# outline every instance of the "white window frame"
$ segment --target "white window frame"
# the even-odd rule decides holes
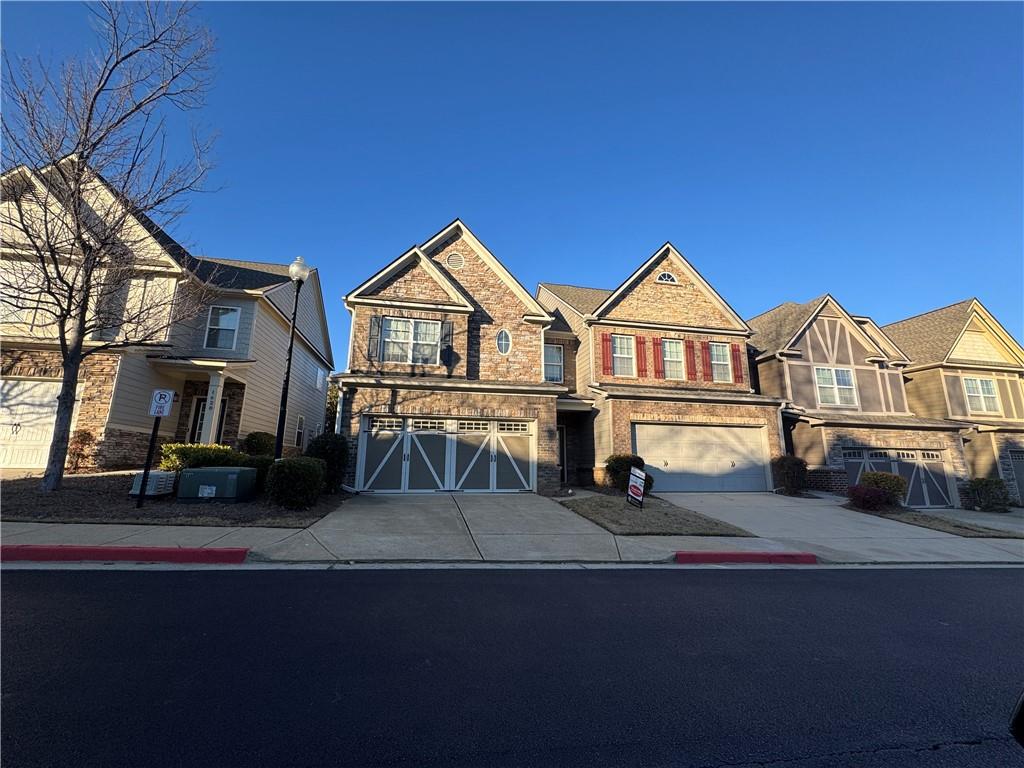
[[[709,342],[709,350],[708,355],[711,367],[712,381],[716,383],[732,383],[734,380],[734,375],[731,350],[729,343],[721,342]],[[717,348],[724,348],[725,352],[725,361],[715,361],[714,356],[714,350]],[[725,378],[719,378],[716,374],[716,366],[727,365],[727,373]]]
[[[656,281],[657,283],[666,284],[678,284],[676,277],[671,272],[663,271],[658,274]]]
[[[441,341],[441,321],[427,319],[384,316],[381,321],[380,328],[380,335],[378,355],[380,361],[386,363],[417,365],[440,365]],[[401,343],[408,343],[408,352],[404,361],[387,359],[385,355],[386,344],[388,340],[386,333],[387,325],[389,321],[409,322],[409,340]],[[433,363],[413,362],[413,349],[416,344],[416,324],[430,324],[437,327],[437,340],[436,345],[437,351]],[[421,345],[425,342],[419,342]]]
[[[513,345],[511,333],[507,329],[503,328],[498,331],[495,337],[495,347],[499,354],[503,356],[507,356],[511,353]],[[508,338],[508,349],[502,352],[500,340],[503,334]]]
[[[611,334],[612,375],[617,377],[636,378],[636,336],[625,334]],[[615,349],[615,341],[617,338],[629,340],[631,350],[629,355],[616,354]],[[617,373],[615,362],[617,358],[620,359],[628,359],[630,364],[630,373]]]
[[[856,375],[854,369],[841,366],[813,366],[816,399],[819,406],[846,408],[860,408],[856,382]],[[822,387],[829,388],[833,391],[836,401],[832,403],[824,402],[821,397],[821,391]],[[847,371],[850,375],[851,385],[838,385],[837,371]],[[832,381],[831,385],[823,384],[818,381],[818,371],[827,371],[831,376]],[[848,390],[853,394],[853,403],[845,403],[840,400],[840,390]]]
[[[305,428],[305,423],[303,414],[297,417],[295,432],[295,438],[294,443],[295,447],[302,449],[304,448]]]
[[[962,377],[962,387],[964,391],[967,408],[970,413],[991,414],[1001,414],[1002,412],[998,384],[994,378],[974,376],[966,377]],[[991,410],[986,408],[979,409],[971,406],[971,397],[979,398],[984,407],[986,398],[992,398],[995,403],[995,409]],[[989,382],[992,386],[992,395],[986,394],[982,391],[982,382]],[[977,393],[969,393],[967,381],[976,382],[978,389]]]
[[[683,339],[671,338],[662,338],[661,342],[662,360],[662,370],[665,379],[674,380],[683,380],[686,378],[685,347],[685,343]],[[680,367],[680,374],[678,377],[669,375],[668,370],[668,362],[678,362]],[[678,345],[679,353],[678,360],[674,357],[670,358],[667,354],[667,350],[669,345],[673,346]]]
[[[326,371],[318,365],[314,364],[315,369],[316,385],[317,391],[323,391],[324,385],[326,378]]]
[[[543,363],[544,369],[543,373],[545,382],[554,383],[564,383],[564,345],[558,344],[544,343],[544,359]],[[549,363],[547,360],[547,352],[549,348],[558,350],[559,361],[557,365],[559,373],[557,379],[553,379],[548,377],[547,367],[550,365],[555,367],[556,363]]]
[[[204,349],[214,349],[224,351],[236,351],[241,322],[241,308],[236,306],[220,305],[212,305],[208,311],[208,317],[204,337]],[[214,309],[227,310],[232,310],[237,318],[235,329],[222,328],[221,326],[214,327],[211,325],[212,321],[212,314]],[[209,336],[211,329],[216,330],[233,330],[232,345],[230,348],[213,346],[209,346]]]

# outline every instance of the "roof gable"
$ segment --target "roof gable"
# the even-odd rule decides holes
[[[333,367],[333,356],[318,270],[312,269],[300,292],[296,316],[296,332],[325,360],[329,367]],[[295,295],[290,279],[265,291],[262,295],[287,322],[291,315]]]
[[[952,362],[959,361],[977,363],[991,362],[1000,365],[1024,366],[1024,349],[976,298],[971,303],[968,319],[960,333],[952,345],[945,361]]]
[[[906,362],[898,347],[887,338],[888,346],[870,332],[870,326],[875,325],[867,318],[854,319],[830,293],[801,304],[788,302],[750,320],[750,325],[754,332],[752,343],[762,353],[784,353],[796,350],[819,317],[837,320],[847,327],[847,331],[863,345],[869,356],[875,356],[891,362]]]
[[[428,305],[451,310],[470,312],[474,309],[472,304],[455,283],[450,280],[424,252],[420,247],[414,246],[343,298],[347,305],[383,305],[406,304],[414,306]]]

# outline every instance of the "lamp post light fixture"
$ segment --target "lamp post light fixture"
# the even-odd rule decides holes
[[[308,279],[311,269],[300,255],[290,264],[288,272],[294,286],[294,294],[293,309],[291,317],[289,343],[288,347],[286,369],[282,389],[274,455],[276,460],[282,457],[288,398],[295,332],[296,320],[299,297],[302,285]]]

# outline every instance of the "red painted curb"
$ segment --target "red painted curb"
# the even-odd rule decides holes
[[[40,561],[44,562],[113,561],[212,564],[242,564],[249,550],[245,548],[148,547],[116,546],[50,545],[1,545],[0,550],[0,561]]]
[[[751,563],[762,564],[817,564],[818,560],[815,554],[803,552],[753,552],[731,551],[678,551],[675,555],[675,563],[681,564]]]

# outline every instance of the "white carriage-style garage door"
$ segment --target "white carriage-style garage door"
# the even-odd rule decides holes
[[[768,490],[768,459],[763,427],[713,426],[637,423],[633,425],[633,452],[645,459],[647,472],[654,477],[654,491],[685,492],[760,492]]]
[[[360,434],[357,468],[357,488],[362,491],[381,492],[435,492],[439,491],[496,492],[532,491],[535,487],[536,457],[533,422],[510,420],[460,419],[432,417],[365,416]]]
[[[2,395],[0,399],[0,467],[22,469],[43,468],[46,464],[54,425],[60,382],[32,380],[8,379],[1,383]]]

